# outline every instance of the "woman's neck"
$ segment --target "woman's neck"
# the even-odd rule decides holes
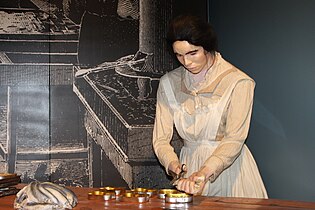
[[[205,76],[209,70],[213,65],[215,61],[215,55],[214,55],[210,53],[209,52],[207,57],[208,57],[207,61],[206,68],[205,68],[198,73],[196,74],[191,74],[193,80],[193,84],[194,82],[195,84],[203,81],[205,77]]]

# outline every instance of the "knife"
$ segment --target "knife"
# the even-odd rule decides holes
[[[178,181],[185,175],[187,171],[186,170],[186,165],[184,164],[181,165],[181,170],[179,174],[175,174],[175,175],[170,183],[171,185],[176,186]]]

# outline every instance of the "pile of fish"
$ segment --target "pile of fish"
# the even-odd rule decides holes
[[[65,209],[71,209],[77,205],[78,200],[76,195],[70,190],[66,188],[50,182],[43,182],[33,181],[22,189],[17,193],[16,198],[14,202],[14,208],[21,210],[32,210]]]

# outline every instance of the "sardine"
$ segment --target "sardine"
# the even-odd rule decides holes
[[[30,209],[34,210],[53,209],[71,209],[77,205],[78,200],[76,195],[70,190],[66,188],[50,182],[42,182],[34,181],[29,184],[22,189],[17,193],[16,198],[14,202],[14,209]]]

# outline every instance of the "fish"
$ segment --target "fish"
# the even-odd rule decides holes
[[[32,210],[57,209],[71,209],[77,205],[78,201],[77,197],[75,193],[65,187],[55,184],[51,182],[45,182],[33,181],[19,191],[16,195],[14,202],[14,208],[19,210],[26,209]]]

